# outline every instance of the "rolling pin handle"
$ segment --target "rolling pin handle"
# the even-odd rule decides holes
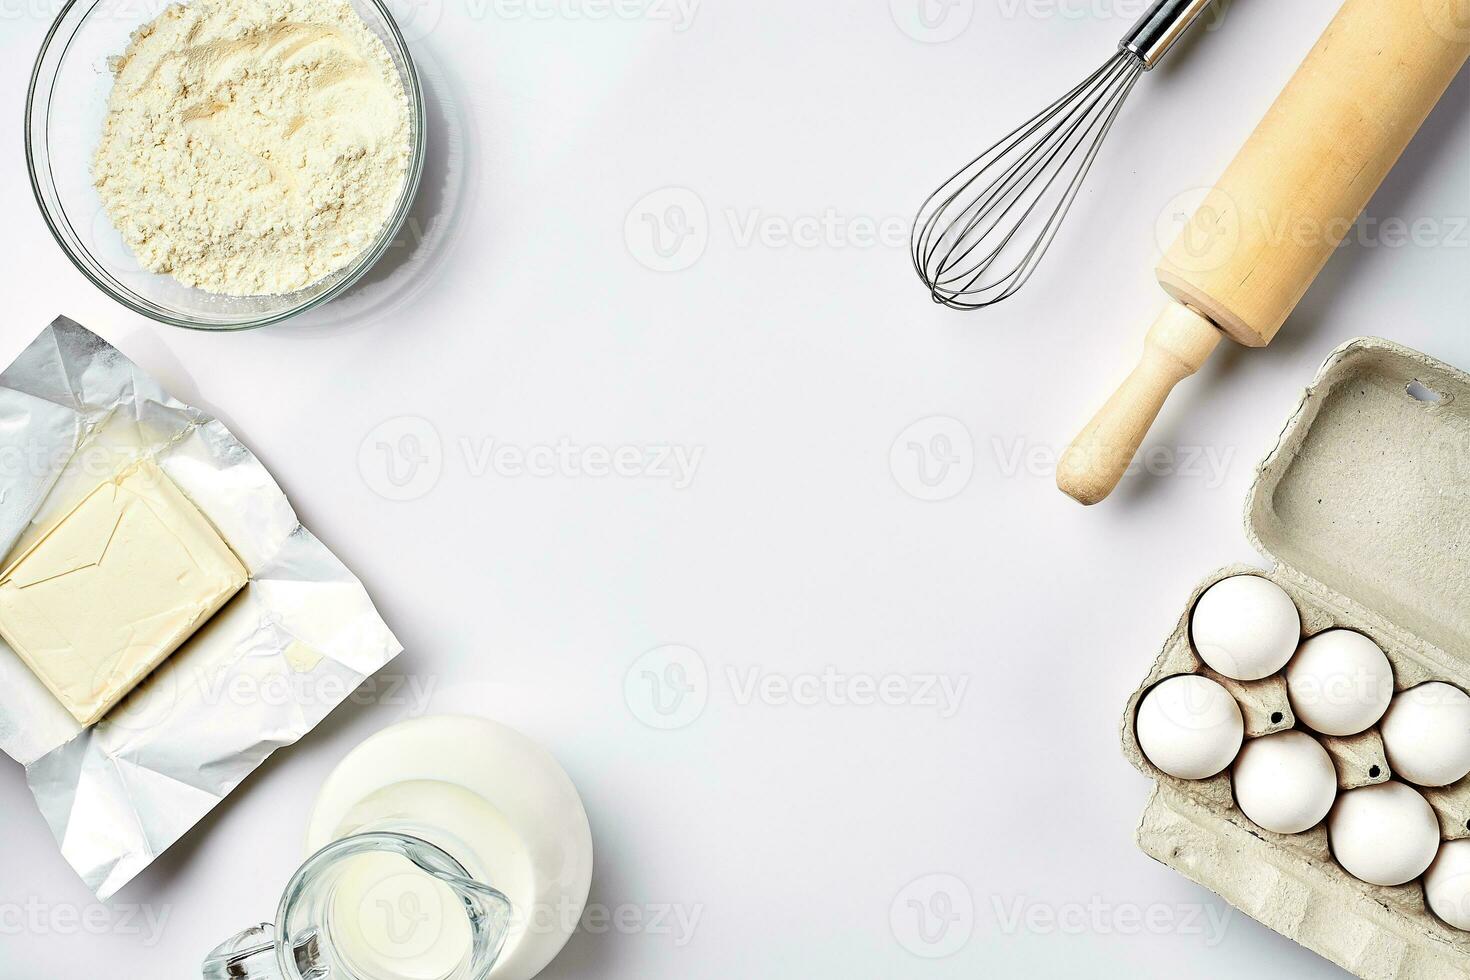
[[[1057,471],[1058,488],[1084,505],[1094,505],[1107,497],[1121,481],[1170,392],[1181,381],[1197,373],[1224,336],[1210,320],[1188,306],[1171,302],[1150,330],[1138,365],[1062,456]]]

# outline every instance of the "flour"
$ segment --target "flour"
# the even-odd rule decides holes
[[[134,34],[125,53],[112,61],[114,85],[92,175],[106,212],[143,267],[211,292],[232,295],[263,295],[293,292],[344,268],[370,247],[397,204],[409,166],[409,102],[385,47],[344,0],[197,0],[187,5],[174,5]]]

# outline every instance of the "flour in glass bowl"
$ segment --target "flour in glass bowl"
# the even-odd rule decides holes
[[[142,266],[208,292],[238,296],[285,294],[304,288],[348,266],[372,245],[395,208],[407,176],[411,154],[409,105],[403,86],[386,48],[345,0],[196,0],[171,6],[133,35],[126,52],[111,61],[114,81],[102,137],[93,162],[93,179],[106,212]]]

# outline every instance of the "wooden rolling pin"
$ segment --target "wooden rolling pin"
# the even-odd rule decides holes
[[[1148,334],[1140,363],[1062,457],[1057,474],[1058,487],[1085,505],[1100,502],[1118,485],[1172,388],[1199,369],[1224,336],[1251,348],[1269,344],[1470,55],[1470,0],[1346,0],[1338,15],[1159,265],[1157,279],[1172,299]]]

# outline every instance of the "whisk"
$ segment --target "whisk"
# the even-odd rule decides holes
[[[1078,85],[981,154],[939,188],[921,207],[910,238],[914,267],[936,303],[963,310],[983,309],[1015,294],[1032,276],[1059,230],[1124,103],[1143,73],[1153,68],[1213,0],[1157,0],[1120,43],[1118,52]]]

